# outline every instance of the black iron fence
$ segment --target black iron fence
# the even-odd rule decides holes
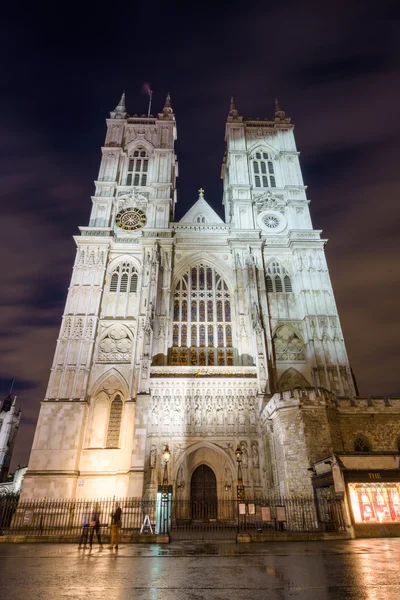
[[[156,502],[152,500],[146,501],[137,498],[123,499],[110,498],[87,500],[21,500],[2,500],[0,495],[0,533],[5,534],[71,536],[77,536],[81,533],[83,525],[89,525],[95,514],[99,515],[100,529],[105,533],[109,532],[111,525],[111,517],[118,503],[121,507],[123,516],[121,534],[127,534],[140,533],[141,529],[147,533],[152,530],[156,519]]]
[[[278,497],[274,496],[242,501],[235,500],[195,501],[188,499],[171,499],[170,539],[235,539],[237,533],[257,534],[271,532],[339,532],[347,530],[342,501],[332,498],[315,499],[311,497]],[[118,502],[122,510],[122,536],[140,533],[156,533],[157,507],[157,500],[143,500],[138,498],[78,500],[22,500],[0,497],[0,535],[17,534],[37,536],[61,536],[77,538],[80,534],[84,525],[90,526],[94,513],[98,514],[102,533],[109,533],[111,525],[111,516]]]

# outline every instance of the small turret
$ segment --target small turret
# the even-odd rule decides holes
[[[289,123],[292,119],[286,115],[285,111],[282,110],[279,100],[275,97],[275,122],[281,122],[281,121]]]
[[[125,101],[126,103],[125,92],[123,92],[120,100],[118,104],[114,110],[110,112],[110,117],[114,119],[120,119],[118,118],[124,119],[127,115],[126,106]]]
[[[174,112],[173,109],[171,105],[171,99],[169,91],[166,97],[164,108],[163,107],[162,112],[159,116],[163,119],[172,119],[175,117],[173,116]]]
[[[239,114],[239,112],[236,107],[234,98],[232,95],[230,105],[230,110],[228,114],[228,121],[238,120],[242,120],[242,118]]]

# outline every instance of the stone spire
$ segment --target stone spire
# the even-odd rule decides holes
[[[232,95],[230,103],[230,110],[228,114],[228,121],[240,120],[241,122],[242,118],[239,114],[239,112],[236,107],[234,98]]]
[[[163,113],[168,115],[173,113],[173,110],[171,104],[171,100],[170,93],[168,92],[166,97],[165,104],[163,109]]]
[[[127,115],[126,106],[125,101],[126,103],[125,92],[123,92],[120,100],[118,104],[115,108],[113,112],[112,110],[110,113],[111,118],[123,118]]]
[[[283,121],[290,122],[291,119],[286,114],[282,109],[279,101],[276,97],[275,100],[275,121]]]

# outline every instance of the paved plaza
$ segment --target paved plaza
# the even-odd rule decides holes
[[[379,539],[336,542],[309,542],[250,544],[221,543],[175,543],[168,545],[124,545],[116,552],[94,546],[92,552],[80,550],[72,544],[0,544],[0,565],[1,597],[10,600],[59,600],[63,599],[116,600],[258,600],[262,599],[275,600],[398,600],[400,596],[400,539]]]

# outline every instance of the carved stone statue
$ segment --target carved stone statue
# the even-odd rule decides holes
[[[150,455],[150,468],[153,469],[155,468],[156,464],[157,449],[155,445],[154,444],[151,446]]]
[[[257,442],[253,442],[252,445],[252,459],[254,469],[259,467],[259,455],[258,446]]]

